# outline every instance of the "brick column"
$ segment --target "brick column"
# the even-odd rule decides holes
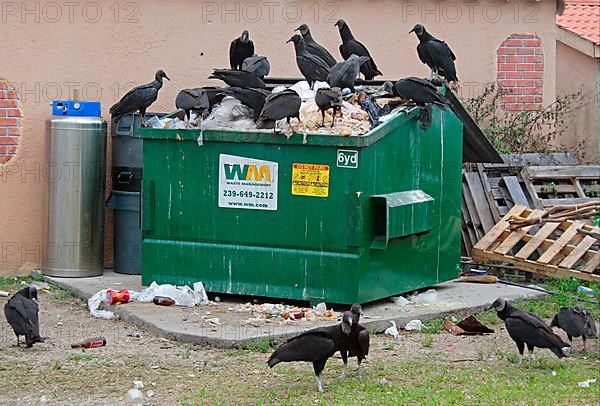
[[[508,111],[523,111],[538,110],[542,108],[543,96],[543,77],[544,71],[543,50],[540,39],[534,34],[511,34],[500,46],[497,51],[497,83],[506,93],[501,99],[501,107]]]
[[[20,101],[16,92],[9,84],[8,82],[0,79],[0,165],[6,163],[15,155],[21,131],[21,127],[22,113],[20,107]]]

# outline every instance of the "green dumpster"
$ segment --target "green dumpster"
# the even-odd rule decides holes
[[[208,291],[344,304],[368,302],[455,278],[460,252],[462,140],[462,124],[453,113],[434,107],[431,127],[424,131],[417,120],[419,108],[407,109],[362,137],[355,137],[309,134],[306,140],[298,133],[289,138],[259,130],[250,132],[140,128],[136,135],[144,139],[144,166],[142,186],[142,283],[190,284],[201,280]]]

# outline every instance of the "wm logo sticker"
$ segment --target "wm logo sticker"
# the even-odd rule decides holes
[[[235,164],[224,164],[224,169],[226,180],[241,180],[261,182],[271,182],[271,174],[268,166],[264,165],[258,166],[254,164],[247,165]]]

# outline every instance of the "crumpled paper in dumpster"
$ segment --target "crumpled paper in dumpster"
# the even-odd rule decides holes
[[[201,304],[209,304],[208,298],[202,282],[198,282],[194,283],[194,290],[187,286],[175,286],[168,284],[164,284],[160,285],[153,281],[150,286],[140,292],[133,291],[129,291],[131,299],[142,302],[152,302],[155,296],[164,296],[169,297],[174,300],[176,305],[191,307]],[[106,310],[100,310],[99,307],[106,299],[108,289],[103,289],[88,299],[88,306],[90,313],[93,317],[109,320],[115,317],[114,312]]]

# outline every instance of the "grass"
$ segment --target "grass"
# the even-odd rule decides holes
[[[43,280],[40,274],[36,274],[35,277],[30,276],[8,277],[0,277],[0,290],[4,290],[8,291],[12,294],[16,291],[37,281],[38,282]],[[60,301],[65,301],[70,299],[73,297],[70,291],[54,285],[50,284],[48,288],[53,298]]]
[[[271,352],[275,348],[275,344],[270,336],[256,340],[252,340],[247,343],[242,349],[254,352],[263,353]]]

